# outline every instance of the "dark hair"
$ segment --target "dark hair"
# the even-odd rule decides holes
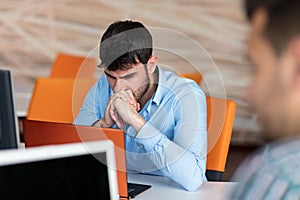
[[[103,35],[101,39],[100,46],[100,58],[101,62],[100,67],[108,67],[109,71],[124,70],[131,68],[131,64],[136,64],[140,62],[146,65],[152,54],[152,37],[149,31],[145,27],[142,23],[126,20],[128,21],[117,21],[110,25]]]
[[[300,0],[246,0],[245,2],[246,12],[249,20],[251,21],[255,12],[260,8],[264,9],[268,15],[268,19],[267,23],[265,27],[264,34],[270,42],[274,49],[276,53],[280,54],[284,50],[288,44],[296,35],[300,34],[300,25],[299,21],[300,17]]]

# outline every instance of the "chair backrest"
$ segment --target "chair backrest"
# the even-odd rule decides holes
[[[207,96],[207,121],[208,133],[207,131],[208,137],[208,148],[206,171],[206,176],[209,181],[221,181],[223,173],[224,173],[227,159],[228,151],[230,143],[234,121],[236,108],[236,104],[233,100],[211,97]]]
[[[199,72],[196,72],[192,73],[184,73],[180,75],[186,78],[192,79],[193,80],[198,84],[200,85],[202,80],[202,76]]]
[[[191,79],[195,81],[196,83],[200,85],[202,80],[202,75],[198,72],[192,72],[190,73],[178,73],[178,75],[182,77]]]
[[[85,97],[87,93],[92,86],[96,81],[95,79],[91,79],[57,78],[38,78],[36,82],[35,86],[27,114],[27,119],[33,120],[46,121],[66,123],[72,123],[75,117],[78,113]]]
[[[96,68],[96,59],[90,57],[86,57],[74,55],[59,53],[56,58],[52,66],[50,77],[71,78],[79,77],[86,78],[93,78]]]

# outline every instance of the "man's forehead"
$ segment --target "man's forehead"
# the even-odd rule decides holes
[[[125,75],[136,72],[136,71],[140,70],[140,65],[138,64],[134,65],[136,64],[131,64],[131,65],[127,67],[129,68],[114,70],[115,71],[110,70],[107,68],[106,67],[104,71],[110,74],[116,74],[120,76]]]

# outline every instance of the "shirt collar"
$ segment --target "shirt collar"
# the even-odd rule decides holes
[[[157,65],[158,71],[158,83],[156,91],[152,99],[152,101],[158,105],[160,105],[161,102],[166,88],[166,76],[164,70],[163,70],[158,66]]]

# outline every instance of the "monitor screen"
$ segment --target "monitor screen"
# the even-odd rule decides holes
[[[107,167],[110,157],[112,154],[103,148],[103,143],[97,143],[100,145],[99,150],[92,152],[87,151],[85,147],[78,148],[78,145],[62,145],[50,146],[50,148],[42,149],[39,147],[32,148],[35,154],[42,155],[35,159],[36,156],[30,152],[22,152],[18,155],[12,155],[18,163],[13,162],[6,164],[1,164],[1,160],[5,156],[2,150],[0,156],[0,189],[1,199],[10,200],[20,199],[24,200],[41,199],[49,200],[58,199],[71,199],[75,200],[88,199],[92,200],[109,199],[114,199],[115,195],[111,198],[110,190],[114,183],[117,188],[116,182],[112,181],[109,167]],[[59,149],[52,150],[60,146],[62,147],[66,146],[71,148],[60,149],[69,152],[59,153]],[[81,150],[74,154],[72,151],[77,148]],[[29,151],[27,150],[15,150],[18,151]],[[7,162],[7,160],[2,162]]]
[[[9,70],[1,70],[0,68],[0,149],[17,148],[19,140],[18,139],[18,130],[17,121],[15,113],[13,87],[13,82],[11,74]]]

